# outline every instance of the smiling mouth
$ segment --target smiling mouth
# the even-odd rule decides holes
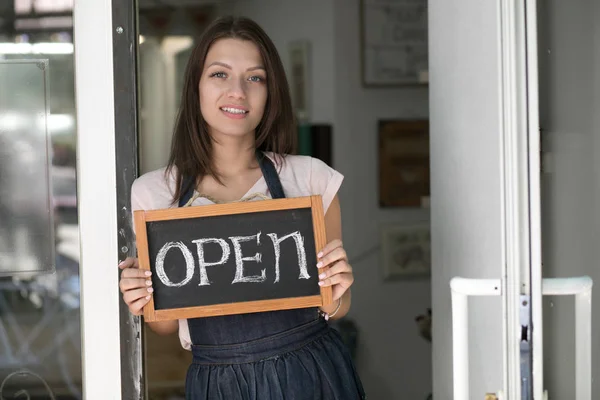
[[[236,108],[226,107],[221,107],[220,109],[223,111],[233,114],[243,115],[248,113],[248,111],[246,110]]]

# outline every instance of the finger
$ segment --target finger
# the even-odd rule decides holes
[[[336,285],[341,285],[347,288],[351,286],[354,280],[353,274],[349,273],[343,273],[341,274],[337,274],[326,279],[319,281],[319,286],[326,287]]]
[[[118,266],[120,269],[131,268],[134,264],[134,258],[132,257],[127,257],[127,258],[119,263]]]
[[[327,270],[320,273],[319,278],[321,280],[323,280],[332,276],[342,273],[352,273],[352,268],[348,263],[344,261],[340,261],[340,262],[335,263],[332,267]]]
[[[133,303],[140,299],[144,298],[152,294],[153,290],[154,289],[150,287],[148,288],[143,288],[126,291],[123,295],[124,300],[127,305],[129,306]]]
[[[317,255],[318,258],[321,258],[329,253],[335,249],[339,247],[342,247],[342,241],[339,239],[335,239],[327,244]]]
[[[330,252],[330,253],[326,255],[317,263],[317,267],[320,268],[327,266],[339,261],[347,259],[347,255],[343,247],[338,247]]]
[[[125,278],[120,280],[119,286],[122,293],[131,290],[141,288],[146,288],[152,286],[152,281],[148,279],[129,278]]]
[[[131,267],[130,268],[124,269],[121,274],[121,278],[146,278],[151,276],[152,272],[150,271]]]
[[[143,307],[147,305],[150,300],[151,296],[149,294],[148,296],[141,298],[134,302],[129,306],[130,312],[134,315],[139,315],[143,314]]]
[[[139,262],[138,258],[132,257],[127,257],[126,259],[119,263],[118,267],[121,269],[132,268],[139,268]]]

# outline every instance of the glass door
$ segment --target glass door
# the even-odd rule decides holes
[[[433,327],[433,363],[434,398],[530,400],[535,380],[532,374],[536,339],[541,339],[541,331],[535,336],[534,316],[540,316],[542,287],[539,257],[539,180],[537,131],[531,132],[530,107],[528,100],[528,81],[531,77],[528,62],[528,35],[527,12],[531,11],[522,4],[506,0],[495,2],[464,1],[429,3],[431,157],[432,173],[431,203],[433,264],[432,278],[433,308],[436,312]]]
[[[80,264],[76,161],[76,120],[72,2],[35,4],[18,1],[1,2],[0,11],[4,18],[0,28],[0,399],[28,398],[81,399],[83,387],[80,315],[81,305],[79,268]],[[46,14],[47,20],[37,17],[40,13]]]

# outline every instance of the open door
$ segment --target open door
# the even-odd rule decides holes
[[[434,398],[535,400],[564,399],[591,400],[594,351],[592,290],[598,257],[599,209],[598,159],[600,138],[597,108],[600,95],[598,72],[599,6],[583,1],[571,3],[532,0],[522,3],[508,1],[490,2],[466,1],[430,3],[430,98],[432,169],[433,328]]]
[[[531,252],[537,239],[533,236],[539,219],[539,201],[535,189],[536,158],[529,155],[536,153],[535,135],[529,136],[527,92],[527,36],[524,5],[509,1],[487,2],[469,1],[430,2],[429,11],[432,220],[433,366],[434,398],[473,399],[493,398],[516,400],[528,398],[531,388],[531,310],[539,306],[540,279],[531,273],[540,265]]]

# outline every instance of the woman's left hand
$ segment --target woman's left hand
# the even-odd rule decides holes
[[[354,279],[352,268],[348,263],[346,251],[343,248],[341,240],[337,239],[327,244],[317,256],[318,260],[317,266],[319,269],[319,285],[323,287],[332,286],[332,293],[333,301],[336,301],[343,296],[353,283]],[[321,268],[328,266],[330,267],[325,271]]]

